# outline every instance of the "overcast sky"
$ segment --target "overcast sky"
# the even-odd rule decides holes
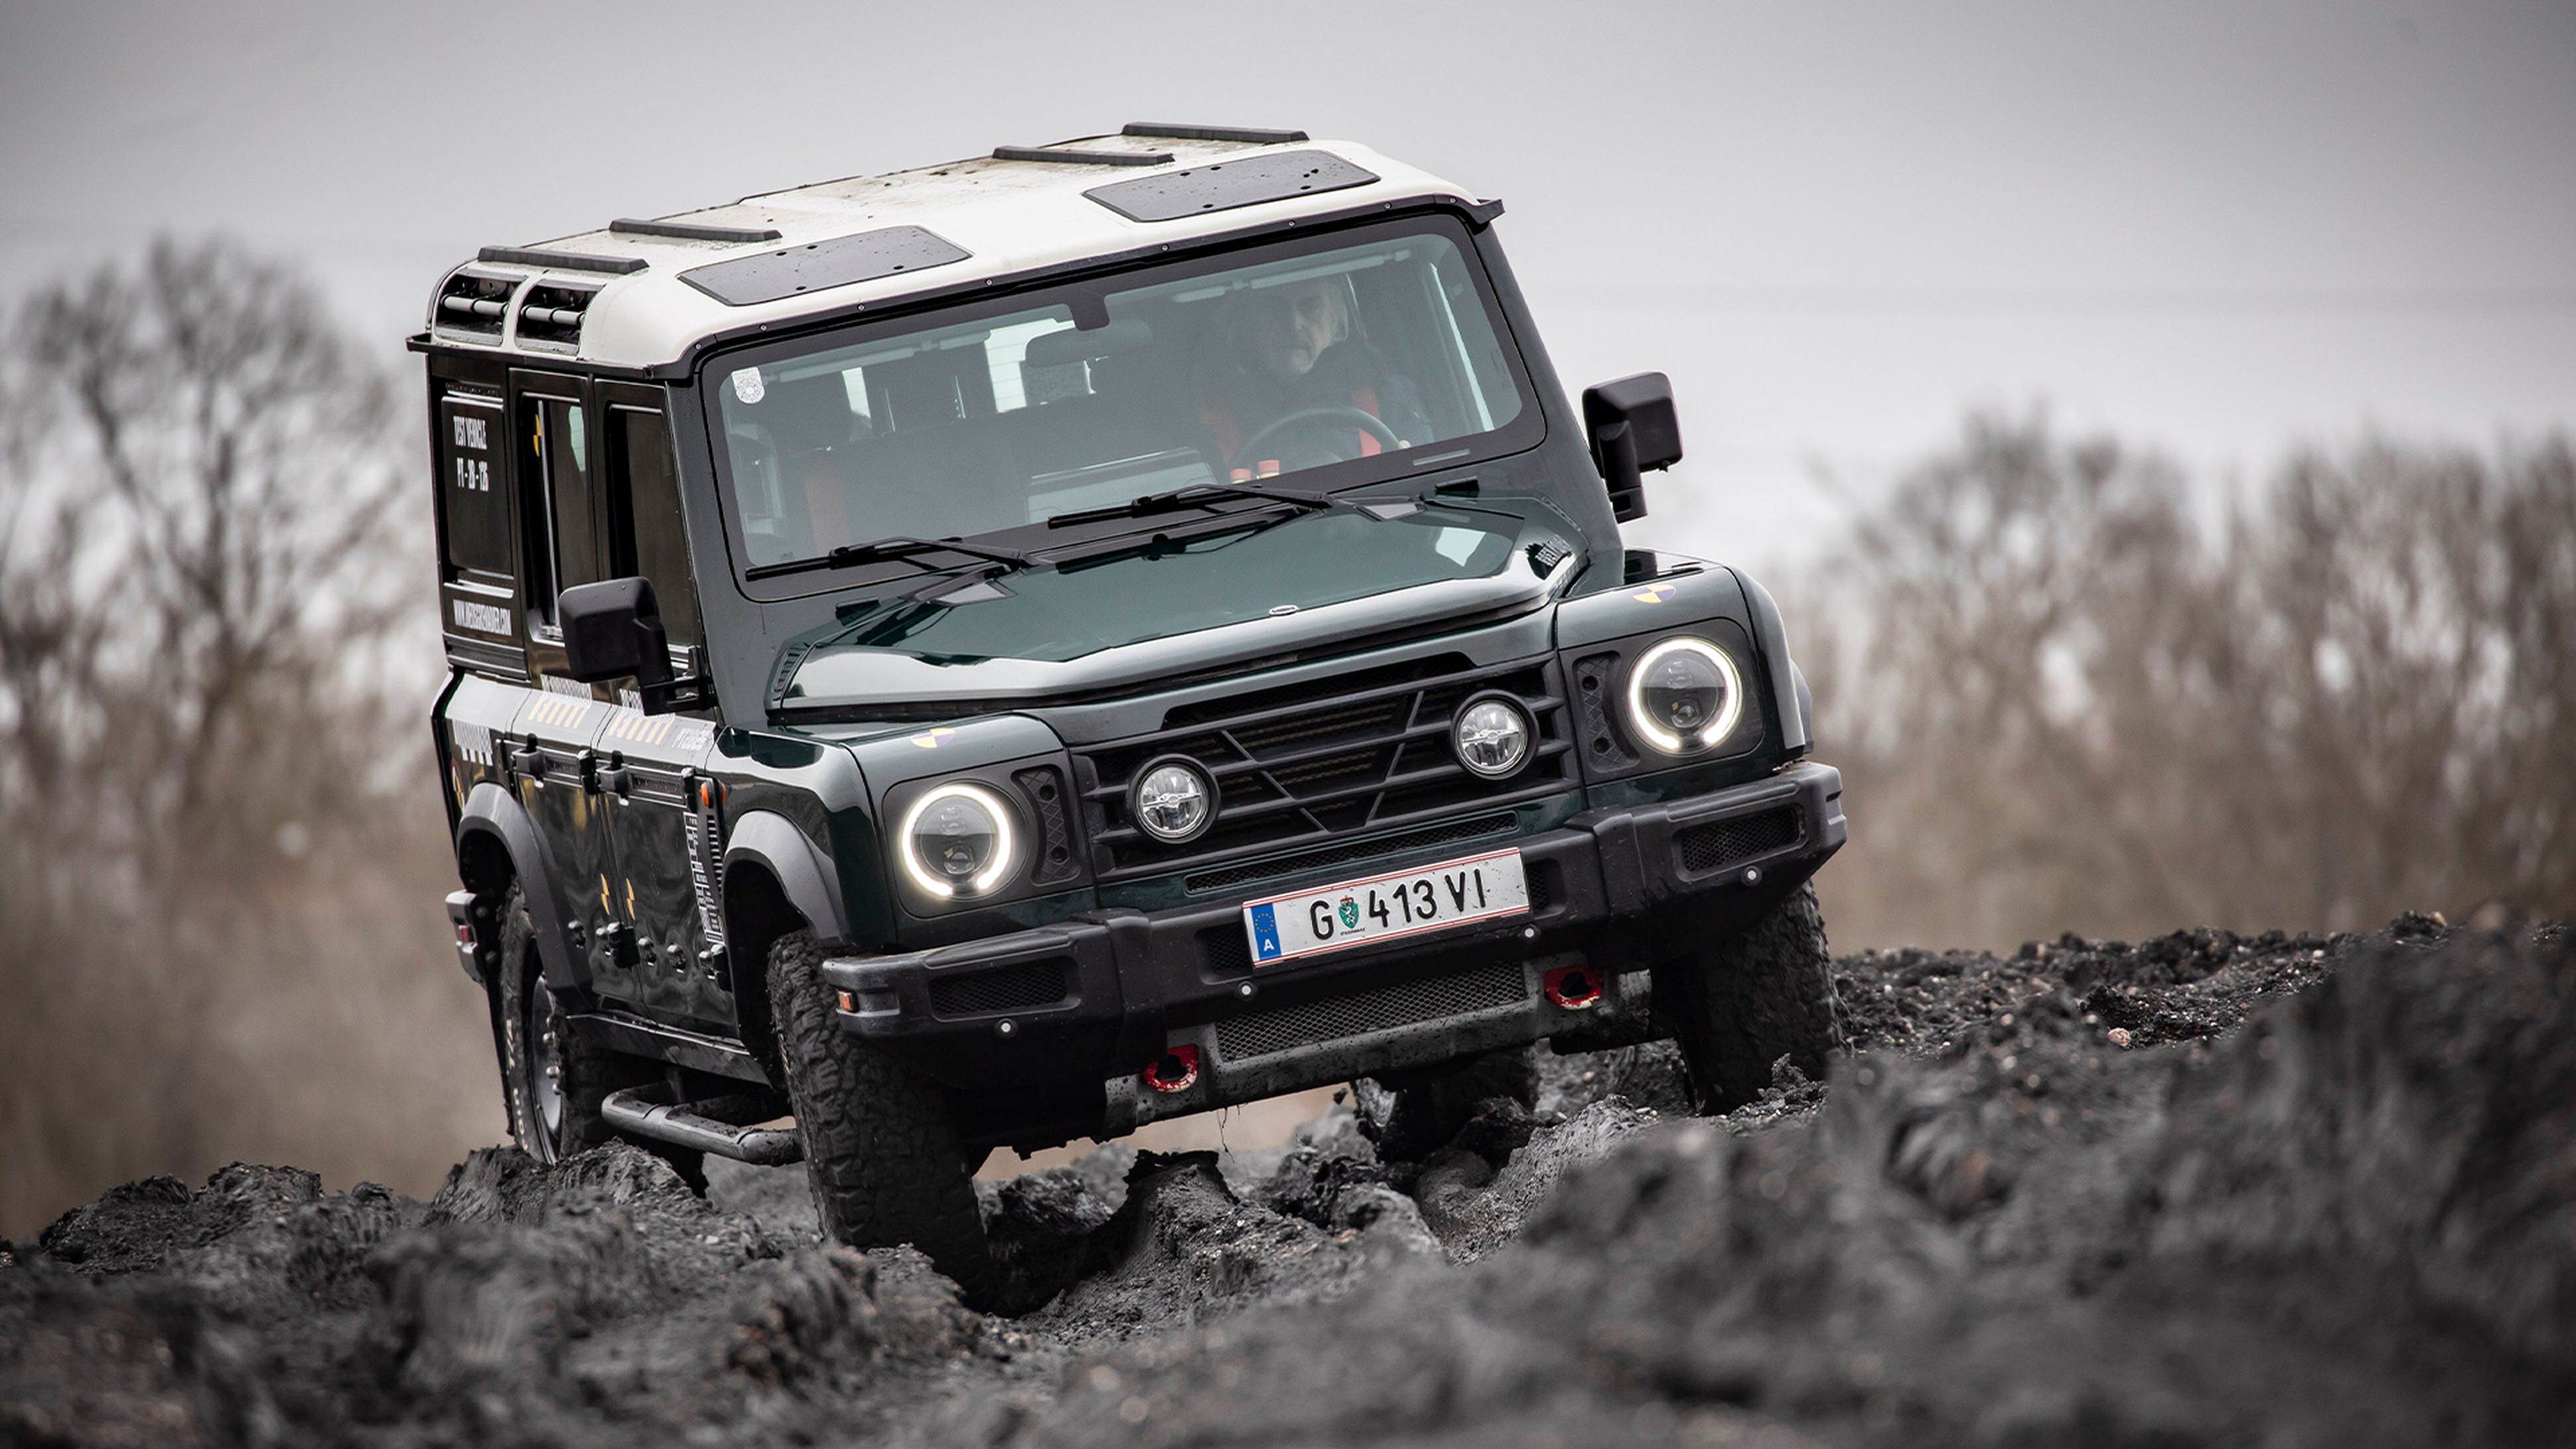
[[[222,5],[0,2],[0,297],[167,233],[229,232],[308,265],[347,319],[396,351],[440,273],[482,244],[523,242],[830,177],[883,171],[1160,119],[1285,126],[1364,141],[1510,204],[1501,231],[1568,386],[1651,368],[1673,375],[1690,455],[1634,535],[1751,562],[1799,554],[1835,508],[1820,472],[1863,497],[1951,435],[1968,407],[2049,405],[2059,420],[2161,445],[2212,476],[2257,476],[2290,444],[2381,431],[2483,444],[2576,421],[2576,3],[1978,3],[1102,5],[619,4]]]

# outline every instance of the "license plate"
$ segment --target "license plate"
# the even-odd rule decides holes
[[[1524,866],[1518,849],[1504,849],[1469,858],[1251,902],[1242,911],[1256,966],[1527,912],[1529,901]]]

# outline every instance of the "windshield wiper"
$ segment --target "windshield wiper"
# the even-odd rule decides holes
[[[861,545],[844,545],[819,556],[755,567],[745,572],[746,579],[773,577],[817,569],[847,567],[870,562],[897,561],[918,561],[923,554],[949,553],[1023,569],[1036,561],[1036,556],[1022,551],[952,539],[930,540],[898,535]]]
[[[1048,519],[1048,528],[1058,528],[1172,512],[1230,499],[1262,499],[1317,510],[1332,509],[1342,502],[1333,496],[1298,490],[1265,488],[1242,484],[1200,483],[1165,492],[1142,495],[1125,503],[1057,515]]]

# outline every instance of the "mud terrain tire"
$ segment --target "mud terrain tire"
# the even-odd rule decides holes
[[[1535,1105],[1538,1084],[1535,1061],[1530,1047],[1513,1047],[1485,1053],[1458,1064],[1417,1075],[1409,1073],[1377,1084],[1392,1091],[1364,1095],[1360,1124],[1364,1133],[1375,1142],[1383,1159],[1417,1162],[1453,1142],[1482,1102],[1497,1097],[1513,1099],[1526,1109]]]
[[[613,1091],[650,1082],[659,1074],[656,1064],[615,1053],[570,1031],[557,1029],[563,1005],[544,983],[533,925],[521,886],[513,884],[504,902],[494,1014],[506,1106],[513,1135],[522,1149],[548,1165],[619,1138],[601,1117],[601,1103]],[[705,1190],[703,1155],[670,1144],[640,1141],[634,1144],[670,1163],[694,1192]]]
[[[1811,1080],[1824,1080],[1827,1056],[1847,1046],[1818,897],[1811,880],[1782,901],[1771,913],[1728,941],[1655,968],[1653,981],[1656,1006],[1673,1027],[1695,1101],[1703,1112],[1725,1112],[1752,1101],[1772,1082],[1772,1065],[1784,1056]]]
[[[820,973],[821,953],[810,928],[781,937],[768,953],[767,986],[812,1190],[825,1232],[831,1239],[861,1249],[913,1244],[978,1301],[992,1288],[994,1274],[975,1194],[949,1102],[941,1087],[844,1030],[835,1018],[833,993]]]

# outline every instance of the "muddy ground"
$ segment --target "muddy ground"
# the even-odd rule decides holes
[[[1727,1118],[1691,1118],[1668,1047],[1549,1059],[1536,1111],[1499,1101],[1423,1161],[1382,1161],[1345,1103],[1272,1153],[1140,1155],[1122,1149],[983,1189],[1022,1311],[978,1315],[915,1254],[820,1247],[798,1171],[717,1167],[704,1200],[646,1154],[609,1148],[548,1173],[513,1151],[477,1152],[428,1203],[366,1187],[331,1195],[297,1169],[234,1166],[195,1190],[168,1178],[126,1185],[0,1256],[0,1443],[1324,1445],[2424,1445],[2576,1442],[2576,947],[2563,927],[2405,917],[2373,936],[2245,938],[2199,930],[2132,946],[2069,938],[2014,954],[1870,952],[1837,963],[1858,1050],[1823,1084],[1791,1078]]]

